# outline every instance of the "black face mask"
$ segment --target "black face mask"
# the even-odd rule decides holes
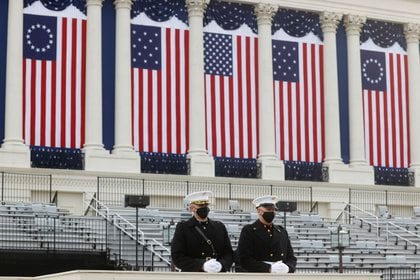
[[[275,213],[273,212],[264,212],[262,216],[264,220],[268,223],[271,223],[273,220],[275,216]]]
[[[205,219],[207,217],[210,210],[209,207],[205,206],[207,207],[198,208],[196,211],[197,215],[202,219]]]

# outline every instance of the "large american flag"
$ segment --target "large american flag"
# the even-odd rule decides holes
[[[188,100],[188,75],[189,33],[187,29],[131,24],[132,60],[132,103],[133,143],[136,150],[139,151],[184,154],[188,148],[189,115]]]
[[[25,142],[30,145],[72,148],[81,148],[84,142],[85,114],[85,94],[86,34],[86,20],[82,18],[73,18],[58,16],[50,16],[30,14],[24,14],[23,77],[23,102],[24,126],[23,131]]]
[[[365,139],[366,154],[370,164],[376,166],[403,168],[408,167],[410,161],[409,130],[409,113],[408,106],[409,102],[408,83],[408,67],[407,56],[404,52],[364,50],[362,48],[361,55],[364,119]]]
[[[206,111],[207,143],[209,155],[221,157],[246,158],[256,158],[258,153],[258,58],[258,42],[257,37],[238,34],[225,34],[217,32],[205,32],[204,37]],[[211,27],[206,30],[211,31]]]
[[[324,96],[323,83],[323,45],[319,43],[305,42],[305,40],[291,41],[293,40],[276,40],[272,42],[273,52],[274,97],[275,115],[276,148],[279,159],[284,160],[315,162],[322,162],[324,155],[324,104],[323,100]]]

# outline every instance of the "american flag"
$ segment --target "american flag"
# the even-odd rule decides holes
[[[276,149],[280,160],[286,160],[312,162],[322,162],[324,155],[324,123],[323,82],[323,45],[318,43],[305,42],[305,40],[292,41],[288,40],[273,40],[272,46],[273,50],[274,99],[275,113]]]
[[[212,32],[205,32],[204,37],[205,67],[206,118],[207,134],[207,145],[209,154],[213,156],[240,158],[256,158],[258,151],[258,132],[257,128],[258,116],[258,41],[256,36],[235,35]]]
[[[84,142],[85,118],[85,91],[86,43],[86,20],[82,18],[75,18],[24,14],[23,76],[24,138],[26,143],[30,145],[70,148],[81,148]]]
[[[257,37],[206,32],[204,36],[206,109],[207,121],[207,147],[210,155],[221,157],[246,158],[256,158],[258,150],[258,134],[257,130],[258,108],[258,42]]]
[[[189,121],[188,110],[188,74],[189,34],[187,29],[169,27],[151,26],[131,24],[132,66],[131,72],[132,78],[132,103],[133,143],[136,151],[184,154],[188,148],[188,127]]]
[[[409,132],[409,117],[408,102],[409,98],[408,87],[408,63],[406,54],[393,51],[381,51],[367,50],[361,49],[361,56],[364,117],[365,143],[367,159],[371,165],[375,166],[403,168],[407,168],[410,161]]]

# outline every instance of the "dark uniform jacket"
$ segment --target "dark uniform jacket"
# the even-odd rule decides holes
[[[294,254],[287,231],[282,227],[273,225],[272,229],[267,228],[258,220],[252,224],[244,226],[241,232],[238,247],[238,254],[241,268],[249,272],[269,272],[271,268],[271,264],[264,263],[264,261],[273,262],[282,260],[285,264],[289,266],[289,273],[293,273],[295,271],[297,259]]]
[[[206,260],[210,258],[214,258],[222,264],[222,271],[226,271],[229,270],[233,262],[233,252],[226,228],[221,222],[208,219],[208,221],[203,223],[199,222],[193,217],[188,220],[179,222],[176,227],[171,246],[171,255],[174,265],[183,271],[187,271],[194,272],[203,271],[203,265]],[[197,225],[207,237],[212,241],[215,250],[214,254],[211,247],[195,228]]]

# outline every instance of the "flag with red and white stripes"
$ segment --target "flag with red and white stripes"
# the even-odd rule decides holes
[[[243,158],[256,158],[258,154],[258,40],[256,36],[231,33],[220,33],[220,28],[213,28],[208,26],[204,35],[205,81],[207,148],[210,155],[220,157]]]
[[[24,14],[23,77],[23,112],[24,116],[23,135],[26,144],[33,146],[41,146],[71,148],[81,148],[84,143],[85,119],[85,94],[86,44],[86,18],[75,18],[29,14]]]
[[[189,117],[188,98],[188,78],[189,30],[171,27],[131,24],[132,62],[131,74],[132,78],[132,107],[133,145],[137,151],[166,153],[185,154],[188,148]]]
[[[324,131],[324,112],[323,67],[323,45],[319,42],[308,42],[303,39],[297,41],[281,40],[272,40],[273,56],[274,98],[276,144],[277,154],[280,160],[314,162],[323,162],[325,148]]]
[[[388,50],[381,51],[367,50],[361,49],[361,56],[363,99],[364,122],[366,157],[371,165],[376,166],[402,168],[407,168],[410,162],[409,127],[409,115],[408,66],[407,55],[404,51],[399,52]]]

